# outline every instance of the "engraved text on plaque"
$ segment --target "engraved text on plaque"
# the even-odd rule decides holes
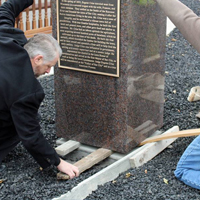
[[[75,0],[58,0],[57,7],[58,31],[58,40],[61,47],[63,51],[63,54],[59,62],[59,67],[64,68],[81,71],[99,74],[112,76],[119,77],[119,7],[119,0],[83,0],[79,1]]]

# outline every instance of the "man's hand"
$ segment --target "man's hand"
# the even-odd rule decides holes
[[[58,170],[64,173],[69,175],[70,179],[75,178],[73,177],[78,177],[79,175],[79,171],[77,167],[69,163],[68,163],[65,161],[61,159],[60,160],[60,164],[57,166]]]

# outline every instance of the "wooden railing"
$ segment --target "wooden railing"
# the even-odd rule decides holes
[[[28,38],[33,36],[34,34],[39,33],[44,33],[51,34],[52,32],[52,26],[51,7],[51,0],[35,0],[33,4],[33,5],[26,9],[22,12],[20,14],[16,19],[15,23],[15,27],[20,29],[24,31],[26,36]],[[2,3],[6,1],[7,0],[0,0],[0,5],[1,7]]]

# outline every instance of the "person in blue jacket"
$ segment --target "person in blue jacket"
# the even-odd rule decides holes
[[[196,50],[200,53],[200,17],[195,14],[192,10],[178,0],[155,0],[159,5],[160,7],[164,12],[180,31],[187,41],[191,43]],[[199,189],[200,189],[200,136],[197,136],[187,148],[184,152],[179,161],[177,165],[176,169],[174,173],[177,179],[194,188]]]

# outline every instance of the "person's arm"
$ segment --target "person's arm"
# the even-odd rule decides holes
[[[2,26],[14,27],[15,23],[15,19],[20,13],[21,12],[28,7],[33,4],[33,0],[9,0],[5,2],[0,6],[0,26],[4,25]]]
[[[43,92],[36,92],[38,93],[31,94],[25,97],[20,99],[13,104],[10,110],[15,127],[18,134],[23,144],[28,151],[34,158],[43,169],[51,165],[57,166],[58,170],[67,174],[72,178],[79,175],[78,168],[70,164],[59,158],[54,148],[53,149],[40,131],[40,127],[39,123],[37,119],[37,114],[39,107],[41,101],[43,100],[44,96]]]
[[[53,165],[59,165],[60,161],[60,160],[54,149],[52,148],[44,137],[40,130],[40,127],[37,115],[40,104],[44,98],[44,94],[41,90],[41,92],[37,92],[30,94],[15,101],[12,105],[10,109],[11,116],[17,132],[22,142],[25,147],[33,156],[44,169],[46,164],[45,161],[43,160],[47,160],[49,164],[48,165],[52,164]],[[39,160],[37,158],[38,156]]]
[[[159,5],[161,8],[169,18],[175,25],[177,27],[188,42],[200,53],[200,17],[199,17],[190,9],[185,5],[179,1],[177,0],[156,0]]]

